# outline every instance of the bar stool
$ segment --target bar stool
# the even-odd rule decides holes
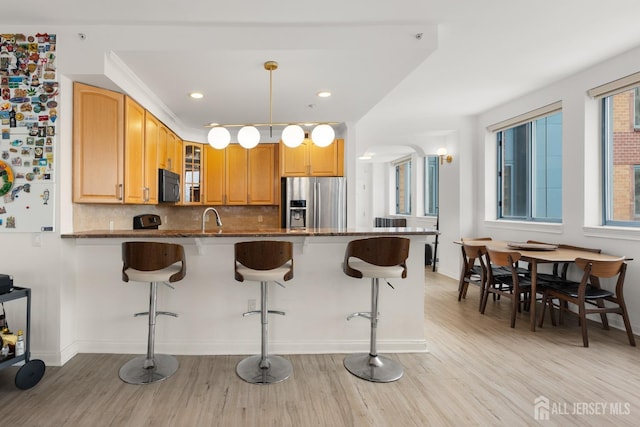
[[[163,380],[175,373],[179,365],[177,359],[173,355],[155,354],[154,350],[156,317],[160,315],[178,316],[174,313],[157,310],[157,286],[159,282],[173,288],[169,283],[181,280],[186,276],[186,261],[183,245],[157,242],[122,242],[122,257],[123,261],[122,278],[123,282],[133,281],[150,283],[149,303],[149,312],[135,313],[135,317],[148,315],[149,324],[148,333],[147,352],[146,356],[139,356],[131,360],[122,366],[119,372],[120,378],[125,382],[132,384],[147,384]]]
[[[244,317],[255,314],[261,314],[261,354],[247,357],[239,362],[236,368],[237,375],[245,381],[255,384],[268,384],[280,382],[288,378],[292,372],[292,365],[288,360],[280,356],[268,355],[268,314],[286,315],[283,311],[268,310],[268,282],[273,281],[280,286],[285,287],[278,280],[289,281],[293,276],[293,270],[292,243],[284,241],[252,241],[250,242],[239,242],[234,245],[235,253],[235,280],[242,282],[246,280],[260,282],[261,293],[260,310],[254,310],[243,313]]]
[[[403,377],[403,367],[397,362],[377,354],[376,343],[377,337],[379,282],[379,278],[405,278],[407,272],[406,261],[409,251],[409,239],[397,237],[377,237],[352,241],[348,243],[343,264],[343,273],[355,278],[371,277],[371,312],[357,312],[348,316],[347,320],[358,316],[370,319],[371,326],[370,335],[370,353],[363,353],[351,354],[344,359],[344,365],[347,370],[357,377],[374,382],[391,382]]]

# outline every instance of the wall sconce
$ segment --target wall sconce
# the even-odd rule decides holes
[[[442,147],[444,148],[438,148],[437,153],[438,157],[439,155],[440,161],[441,166],[444,163],[445,159],[447,163],[451,163],[453,159],[452,155],[448,155],[447,152],[446,148]]]

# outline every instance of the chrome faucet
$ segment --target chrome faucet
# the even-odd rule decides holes
[[[209,212],[213,211],[216,217],[216,223],[218,227],[222,227],[222,222],[220,216],[218,212],[215,208],[211,207],[207,207],[203,213],[202,218],[202,232],[205,232],[205,222],[208,211]]]

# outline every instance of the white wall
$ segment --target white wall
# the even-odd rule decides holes
[[[640,47],[554,84],[482,114],[478,119],[474,140],[478,146],[477,169],[474,175],[475,190],[479,195],[473,216],[480,219],[475,229],[475,234],[492,236],[497,239],[518,240],[534,239],[542,241],[567,243],[587,247],[601,248],[604,252],[637,258],[628,265],[625,294],[632,324],[636,333],[640,332],[640,289],[636,285],[640,280],[640,264],[637,260],[640,252],[640,229],[599,226],[601,215],[601,184],[599,120],[598,101],[588,97],[586,91],[601,84],[612,81],[639,71],[640,65],[637,60],[640,55]],[[557,101],[563,101],[563,224],[533,224],[495,221],[495,137],[486,130],[487,126]],[[611,316],[613,321],[619,326],[620,320]]]

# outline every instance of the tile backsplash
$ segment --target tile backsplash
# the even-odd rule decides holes
[[[162,224],[159,229],[172,230],[197,230],[201,228],[202,214],[208,206],[135,205],[81,204],[74,204],[74,231],[107,230],[131,230],[133,226],[133,216],[141,214],[156,214],[160,216]],[[215,206],[219,213],[225,229],[259,229],[280,228],[280,223],[278,213],[278,206]],[[215,215],[210,213],[206,229],[215,229]]]

